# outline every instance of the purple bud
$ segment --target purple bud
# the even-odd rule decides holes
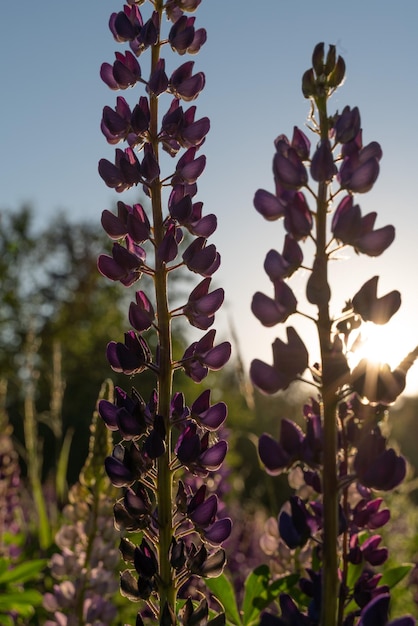
[[[330,182],[337,172],[337,168],[335,164],[329,140],[327,139],[320,141],[317,149],[312,158],[310,172],[313,179],[318,182]]]

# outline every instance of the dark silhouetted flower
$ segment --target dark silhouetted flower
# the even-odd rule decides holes
[[[361,123],[360,118],[359,108],[354,106],[352,110],[349,106],[345,106],[341,114],[337,116],[334,125],[335,140],[341,144],[347,143],[355,139],[359,132]]]
[[[337,172],[337,168],[335,164],[329,140],[325,140],[321,140],[314,154],[313,154],[310,168],[310,172],[313,179],[319,182],[330,182]]]
[[[360,483],[366,487],[374,489],[387,491],[392,489],[402,482],[406,474],[406,461],[402,456],[398,456],[393,448],[386,449],[386,440],[381,434],[379,429],[375,428],[372,432],[365,434],[359,442],[357,452],[354,459],[354,470]]]
[[[160,58],[157,63],[149,79],[147,86],[147,91],[157,96],[166,91],[168,87],[169,82],[165,70],[165,60]]]
[[[382,156],[382,151],[380,145],[376,142],[372,142],[365,147],[361,147],[361,141],[354,139],[351,142],[344,144],[342,153],[344,158],[339,170],[338,177],[341,187],[355,193],[364,193],[370,190],[373,186],[379,174],[379,162]]]
[[[352,245],[357,252],[366,254],[369,256],[378,256],[388,248],[393,241],[395,236],[395,230],[393,226],[389,225],[376,230],[373,230],[377,214],[373,211],[362,218],[360,207],[353,204],[353,196],[346,196],[340,203],[337,208],[332,221],[331,228],[335,238],[345,244]]]
[[[376,363],[371,362],[366,359],[362,359],[356,367],[352,371],[350,379],[350,383],[353,389],[360,397],[365,398],[371,403],[384,404],[392,404],[404,389],[406,382],[405,373],[399,369],[391,370],[388,364]]]
[[[376,324],[386,324],[397,311],[401,304],[401,294],[396,290],[389,293],[377,299],[377,285],[379,277],[375,276],[365,283],[352,299],[352,304],[354,312],[359,315],[365,321],[370,321]]]
[[[259,188],[255,194],[253,203],[257,211],[268,220],[275,220],[284,217],[285,206],[277,195]]]
[[[297,305],[297,301],[290,287],[283,280],[275,281],[275,297],[273,299],[265,295],[260,292],[256,292],[253,297],[251,305],[251,309],[253,313],[264,326],[270,327],[282,322],[286,321],[289,316],[296,312]]]
[[[363,608],[358,626],[415,626],[415,619],[411,616],[406,616],[389,621],[389,611],[390,597],[389,593],[382,593],[371,599],[369,603]]]
[[[274,283],[289,277],[299,268],[303,260],[303,253],[298,243],[290,236],[286,234],[282,255],[275,250],[270,250],[267,255],[264,264],[264,268],[270,279]]]
[[[304,435],[300,427],[292,421],[286,419],[282,419],[280,425],[280,436],[279,441],[274,440],[271,436],[265,433],[259,438],[258,451],[260,458],[266,469],[267,473],[273,475],[277,475],[301,458],[302,444]]]
[[[308,352],[303,342],[296,331],[292,326],[287,329],[288,344],[277,338],[272,345],[273,353],[273,365],[271,366],[257,359],[252,361],[250,368],[250,376],[253,383],[263,392],[269,394],[275,393],[281,389],[286,389],[292,381],[305,371],[308,366]]]
[[[302,192],[295,192],[286,204],[284,212],[284,226],[287,232],[297,241],[305,239],[311,232],[313,224],[313,219],[308,204],[304,195]]]
[[[296,190],[307,184],[308,180],[308,176],[307,171],[296,149],[290,145],[288,139],[282,135],[275,140],[276,153],[273,160],[273,172],[276,181],[286,189]]]

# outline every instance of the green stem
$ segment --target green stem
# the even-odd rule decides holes
[[[158,250],[163,238],[162,184],[159,177],[152,183],[151,194],[155,249],[155,269],[154,278],[159,335],[158,412],[164,419],[166,434],[166,452],[158,459],[157,474],[157,491],[159,534],[159,583],[160,619],[166,603],[174,613],[176,598],[176,586],[169,558],[169,551],[173,534],[172,492],[173,488],[173,476],[170,468],[171,462],[171,426],[169,420],[173,375],[171,329],[171,319],[169,309],[167,283],[167,269],[165,264],[158,256]],[[158,129],[158,97],[150,93],[150,139],[156,159],[159,160]],[[160,41],[152,49],[152,72],[159,61]],[[161,23],[163,2],[158,0],[155,8],[159,13]]]
[[[322,367],[322,409],[324,441],[322,487],[323,493],[323,522],[324,526],[323,541],[323,569],[321,615],[321,626],[335,626],[336,622],[338,591],[339,591],[337,542],[338,532],[338,491],[337,468],[337,429],[336,414],[337,402],[334,366],[332,355],[331,321],[329,311],[329,301],[327,300],[318,304],[318,330],[320,346]],[[318,184],[317,209],[317,244],[316,253],[319,270],[319,280],[323,293],[328,292],[327,220],[328,198],[328,185],[325,181]],[[321,135],[322,140],[328,139],[328,130],[327,99],[325,95],[316,100],[318,110]]]

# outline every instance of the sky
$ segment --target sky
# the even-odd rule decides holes
[[[347,105],[360,108],[364,143],[377,140],[383,148],[380,176],[372,191],[357,198],[363,213],[378,211],[377,227],[392,223],[396,228],[396,239],[387,252],[376,260],[350,253],[334,270],[332,311],[336,314],[368,278],[379,274],[379,295],[396,288],[402,292],[403,305],[377,341],[387,348],[388,360],[393,365],[418,344],[418,262],[416,181],[418,173],[416,110],[418,99],[418,6],[415,0],[403,0],[397,4],[384,0],[319,0],[314,3],[303,0],[204,0],[196,13],[196,26],[208,29],[208,42],[194,59],[196,69],[206,72],[206,88],[196,102],[199,117],[209,115],[212,127],[203,149],[208,165],[199,180],[198,200],[203,200],[205,213],[217,213],[219,227],[212,239],[222,256],[222,266],[215,276],[216,285],[225,287],[226,303],[216,325],[220,341],[228,337],[228,324],[233,323],[240,341],[241,354],[247,366],[254,357],[271,363],[271,343],[276,336],[285,337],[284,328],[264,329],[251,313],[250,304],[255,290],[272,295],[271,285],[263,270],[264,257],[272,247],[281,252],[284,234],[282,222],[266,222],[253,208],[253,196],[258,187],[273,191],[272,164],[275,137],[282,133],[291,137],[295,124],[303,129],[310,109],[300,90],[301,74],[310,67],[312,49],[319,41],[336,44],[347,65],[346,82],[330,101],[330,113]],[[2,78],[1,125],[0,210],[17,210],[24,202],[33,205],[38,224],[44,224],[61,210],[71,219],[96,221],[100,229],[100,213],[120,199],[129,202],[137,197],[132,193],[118,195],[106,187],[97,172],[97,161],[103,157],[112,160],[114,148],[107,144],[99,129],[103,105],[114,106],[117,93],[111,91],[99,80],[100,63],[114,60],[114,50],[126,50],[114,41],[107,26],[110,13],[123,9],[120,0],[37,0],[3,0],[0,27],[0,74]],[[418,363],[410,373],[407,393],[418,393]],[[310,346],[311,329],[290,318]],[[120,94],[137,100],[143,92],[141,88]],[[304,275],[295,285],[296,296],[302,300]],[[168,53],[179,64],[185,60]]]

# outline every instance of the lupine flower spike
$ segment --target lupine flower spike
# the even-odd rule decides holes
[[[309,502],[294,494],[278,518],[276,531],[289,550],[304,550],[311,544],[312,566],[299,581],[299,588],[309,599],[306,613],[289,594],[280,596],[280,616],[265,612],[261,619],[262,626],[353,626],[388,624],[389,587],[379,583],[381,575],[374,570],[388,559],[388,551],[376,531],[390,519],[389,509],[381,508],[382,498],[375,498],[374,491],[384,492],[396,488],[406,476],[406,461],[388,442],[382,431],[381,422],[391,405],[404,389],[406,373],[417,355],[416,349],[393,371],[385,364],[370,363],[364,359],[350,369],[347,355],[363,322],[386,324],[399,309],[402,298],[397,290],[377,296],[378,276],[369,278],[348,301],[338,317],[331,314],[331,289],[328,282],[328,265],[343,247],[351,247],[355,253],[373,257],[381,255],[394,240],[395,230],[391,225],[375,228],[377,213],[362,214],[355,195],[368,192],[377,180],[382,152],[378,142],[364,143],[359,109],[347,107],[333,115],[328,112],[328,99],[344,80],[345,64],[332,45],[327,52],[321,42],[314,49],[311,68],[302,76],[303,95],[311,101],[310,127],[315,136],[313,142],[295,126],[291,140],[281,134],[275,141],[273,168],[275,191],[257,190],[254,199],[254,207],[268,221],[282,219],[286,233],[283,252],[268,251],[264,267],[273,285],[273,294],[255,293],[251,309],[262,324],[269,327],[281,324],[303,312],[303,303],[298,302],[288,282],[302,264],[309,272],[306,288],[306,300],[317,308],[317,318],[306,314],[316,326],[322,361],[311,368],[312,384],[317,391],[303,409],[305,428],[283,418],[278,439],[265,432],[259,439],[259,457],[267,472],[273,476],[298,467],[312,496]],[[262,393],[272,394],[286,389],[296,380],[307,379],[309,355],[304,342],[293,327],[287,327],[287,343],[280,339],[274,340],[272,365],[255,358],[251,365],[250,378]],[[315,250],[310,265],[303,257],[301,246],[308,237],[314,242]],[[389,624],[414,624],[413,618],[404,617]],[[314,198],[313,207],[307,202],[310,197]]]
[[[220,370],[230,358],[230,343],[216,343],[213,322],[225,296],[221,288],[211,288],[212,277],[220,265],[220,254],[208,240],[217,227],[216,216],[203,213],[203,203],[196,200],[198,179],[205,169],[206,157],[199,151],[210,128],[209,118],[197,116],[194,102],[205,85],[205,76],[187,56],[197,53],[206,40],[206,29],[197,27],[196,17],[187,15],[196,10],[201,0],[131,1],[120,11],[111,15],[109,27],[116,42],[129,45],[129,51],[116,52],[114,62],[102,64],[100,75],[111,90],[139,90],[132,107],[123,96],[117,96],[115,108],[104,106],[101,127],[108,144],[128,143],[125,148],[116,147],[115,160],[101,159],[98,170],[105,183],[119,193],[139,185],[146,199],[131,206],[119,200],[117,214],[104,210],[101,224],[113,242],[112,251],[99,257],[98,268],[105,277],[135,289],[129,309],[130,328],[122,340],[110,340],[106,352],[112,370],[134,377],[147,370],[155,376],[156,387],[149,400],[134,388],[130,393],[117,386],[114,401],[102,400],[98,410],[106,425],[119,439],[104,464],[112,484],[123,490],[114,508],[115,524],[123,532],[142,532],[138,545],[123,537],[120,551],[129,568],[121,574],[121,594],[140,605],[136,624],[142,624],[146,616],[163,625],[207,623],[208,606],[205,598],[188,599],[179,612],[176,598],[191,576],[216,577],[222,572],[226,559],[222,544],[232,531],[229,518],[218,519],[218,497],[196,484],[195,475],[203,479],[222,465],[228,444],[216,435],[228,414],[224,403],[211,404],[209,389],[202,393],[189,408],[182,393],[173,391],[173,376],[178,369],[199,384],[211,370]],[[172,327],[180,317],[207,333],[186,348],[181,359],[175,361],[172,350]],[[196,273],[200,280],[182,306],[171,308],[168,298],[168,284],[179,270]],[[181,55],[182,64],[169,73],[163,52]],[[152,278],[154,291],[138,289],[136,284],[144,275]],[[160,158],[162,149],[173,159],[166,173],[161,173]],[[166,206],[162,188],[171,188]],[[156,341],[148,342],[150,332],[156,333]]]

